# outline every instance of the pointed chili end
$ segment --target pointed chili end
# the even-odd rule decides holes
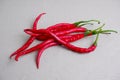
[[[37,69],[39,69],[39,64],[37,64]]]
[[[47,14],[43,12],[44,13],[40,13],[37,17],[38,18],[42,17],[40,16]]]
[[[39,63],[40,62],[36,61],[36,66],[38,70],[39,68]]]
[[[40,14],[42,14],[43,15],[47,13],[44,12]]]
[[[15,54],[16,53],[12,53],[9,58],[11,59]]]
[[[16,55],[15,60],[18,61],[18,57]]]
[[[24,32],[30,35],[35,31],[32,29],[24,29]]]
[[[37,24],[42,15],[46,14],[47,13],[42,13],[38,15],[33,24],[33,29],[36,29],[37,28]]]
[[[13,56],[14,55],[10,55],[9,59],[10,57],[10,60]]]

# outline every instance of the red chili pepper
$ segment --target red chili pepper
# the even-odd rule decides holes
[[[79,21],[79,22],[76,22],[71,24],[71,23],[59,23],[52,26],[49,26],[47,29],[49,29],[49,31],[53,32],[53,33],[56,33],[56,32],[62,32],[62,35],[66,34],[67,30],[73,29],[78,27],[79,29],[75,29],[75,30],[82,31],[83,32],[86,31],[86,28],[80,27],[84,25],[90,24],[89,22],[97,22],[100,23],[100,21],[97,20]],[[35,36],[37,36],[37,35],[32,34],[32,32],[34,32],[40,34],[41,33],[41,34],[46,34],[46,29],[32,30],[32,29],[26,29],[24,30],[27,33],[31,35],[31,34]],[[37,21],[35,21],[36,23],[34,23],[34,25],[38,23],[39,17],[36,19]],[[45,14],[45,13],[42,13]],[[33,31],[31,32],[31,31]],[[91,23],[92,24],[92,23]],[[81,30],[80,30],[81,29]],[[73,30],[74,31],[74,30]]]
[[[39,34],[41,33],[43,35],[39,35],[41,36],[36,38],[39,40],[45,40],[49,38],[50,37],[52,36],[49,35],[45,33],[47,33],[46,30],[52,31],[50,32],[56,33],[54,34],[61,36],[59,35],[63,35],[75,32],[83,32],[87,31],[87,29],[81,26],[88,24],[90,23],[88,22],[98,22],[99,25],[100,21],[96,20],[89,20],[87,21],[82,21],[76,22],[72,24],[68,23],[59,23],[55,25],[48,27],[45,31],[45,29],[40,30],[42,29],[40,29],[35,31],[35,30],[29,30],[32,31]],[[29,31],[28,29],[24,31],[27,33],[27,31]],[[28,33],[28,34],[32,35],[29,33]],[[36,36],[38,36],[37,34]]]
[[[44,47],[42,46],[50,43],[55,41],[53,40],[55,39],[50,39],[46,41],[35,46],[27,50],[20,53],[16,55],[15,60],[18,61],[18,58],[23,55],[27,54],[35,50],[37,50],[41,48],[42,47]],[[86,35],[82,34],[75,34],[67,36],[60,36],[61,39],[67,42],[72,42],[80,39],[86,36],[90,36],[91,34],[91,32],[88,33],[88,31]],[[86,33],[86,32],[85,31],[85,33]],[[94,34],[95,34],[95,33],[94,32]]]
[[[54,40],[55,38],[56,40],[67,48],[73,51],[80,53],[87,53],[95,50],[98,38],[98,35],[94,43],[88,48],[83,48],[77,47],[69,43],[64,41],[57,36],[53,33],[48,30],[47,31],[52,37],[53,35]],[[99,33],[101,30],[101,29],[104,25],[104,24],[99,28],[97,29],[100,29]],[[90,33],[93,34],[95,33]],[[87,32],[87,34],[88,34],[88,33]],[[85,35],[86,35],[86,34],[85,33]]]
[[[40,58],[44,50],[48,48],[49,47],[57,45],[57,43],[56,42],[52,42],[42,47],[38,52],[38,53],[36,57],[36,64],[37,68],[39,68]]]
[[[100,21],[96,20],[89,20],[87,21],[81,21],[77,22],[70,24],[72,23],[59,23],[55,25],[49,27],[46,29],[50,29],[48,30],[54,33],[55,32],[57,32],[71,29],[78,27],[80,27],[87,24],[93,24],[88,22],[98,22],[99,25]]]
[[[38,52],[38,53],[36,57],[36,64],[37,68],[39,68],[40,58],[44,50],[52,46],[58,45],[58,43],[54,42],[52,42],[47,44],[41,48],[40,49]],[[67,42],[71,42],[75,41],[84,37],[84,34],[73,34],[75,35],[67,36],[63,36],[61,39]],[[77,37],[77,38],[76,39],[76,37]]]
[[[48,34],[47,34],[46,30],[44,33],[41,33],[38,31],[37,30],[25,29],[25,32],[28,34],[32,36],[36,36],[36,39],[41,40],[47,40],[51,38],[52,38],[52,36]],[[80,32],[84,32],[88,30],[87,29],[82,27],[78,28],[76,28],[68,30],[58,32],[54,33],[58,36],[61,36],[66,35],[72,33]],[[43,30],[43,29],[42,28],[42,30]]]
[[[54,26],[49,27],[50,31],[51,29],[53,32],[57,31],[55,32],[60,31],[65,29],[69,29],[75,27],[73,24],[65,23],[59,23],[61,24],[57,24]],[[24,50],[29,47],[29,46],[33,41],[35,38],[34,36],[31,36],[27,42],[20,48],[15,51],[15,52],[11,54],[10,58],[20,52]],[[37,17],[34,22],[33,26],[33,30],[36,30],[37,28],[37,24],[42,15],[46,14],[44,13],[42,13],[38,16]],[[58,28],[60,25],[61,27],[64,26],[63,28],[59,28],[58,30],[57,26]],[[55,28],[56,27],[56,30]],[[53,29],[54,30],[52,30],[52,29]]]
[[[41,16],[42,16],[47,13],[42,13],[38,15],[33,24],[33,29],[36,30],[37,30],[37,26],[39,19],[40,21]]]
[[[90,36],[91,35],[97,34],[98,32],[96,31],[97,29],[94,30],[92,31],[87,31],[84,34],[75,34],[75,35],[70,35],[66,37],[66,36],[61,36],[60,39],[66,41],[66,42],[72,42],[76,40],[81,39],[82,37],[84,37],[84,36]],[[19,56],[20,57],[21,55],[24,55],[29,53],[40,48],[43,47],[43,44],[45,45],[50,43],[55,40],[53,39],[47,40],[46,42],[41,43],[29,49],[18,54],[15,59],[16,59],[17,62]],[[98,33],[106,33],[106,32],[116,32],[112,30],[104,30]],[[99,28],[98,28],[99,29]],[[42,45],[41,44],[42,44]],[[64,45],[64,44],[63,45]],[[82,50],[82,49],[81,49]],[[90,49],[89,50],[90,50]]]
[[[44,46],[42,48],[40,48],[39,52],[38,52],[38,55],[36,56],[36,66],[37,66],[37,68],[39,68],[40,58],[42,54],[45,49],[49,48],[49,47],[51,47],[51,46],[59,45],[56,42],[52,42]],[[85,34],[75,34],[74,35],[67,38],[63,38],[63,39],[61,38],[62,40],[64,40],[65,42],[72,42],[82,38],[88,35],[89,36],[92,35],[91,32],[88,33],[86,35]],[[90,47],[90,49],[95,49],[96,48],[94,45]],[[96,42],[94,43],[96,45]],[[95,33],[94,33],[95,34]],[[97,41],[97,40],[96,40]]]
[[[86,36],[89,36],[92,35],[91,32],[87,32],[86,35],[85,34],[75,34],[71,36],[67,36],[67,38],[66,37],[60,38],[66,42],[72,42],[82,38]],[[39,63],[40,61],[39,62],[40,58],[44,50],[52,46],[59,45],[56,42],[51,42],[51,43],[49,43],[41,48],[40,49],[37,56],[36,56],[36,66],[37,66],[37,68],[39,68]],[[91,46],[91,47],[88,48],[88,50],[91,50],[91,51],[94,50],[96,48],[97,39],[98,39],[98,34],[97,37],[94,43],[93,43],[94,45]],[[96,32],[96,33],[105,33],[105,32],[117,32],[112,30],[104,30],[100,32]],[[94,32],[94,31],[93,32]],[[95,34],[95,33],[94,33]]]
[[[41,13],[43,14],[38,15],[33,24],[33,29],[25,29],[24,31],[31,36],[25,44],[11,55],[10,57],[14,56],[15,54],[15,60],[18,61],[18,58],[21,56],[28,54],[33,51],[38,50],[39,50],[38,54],[36,58],[36,64],[38,69],[39,67],[39,60],[44,50],[52,46],[58,45],[62,45],[67,48],[73,51],[81,53],[87,53],[95,50],[96,46],[97,46],[97,42],[99,34],[100,33],[113,32],[117,32],[113,30],[103,30],[101,29],[102,27],[96,29],[92,31],[93,30],[87,30],[86,28],[80,27],[87,24],[93,24],[90,22],[96,22],[100,23],[99,22],[98,20],[79,21],[80,22],[70,23],[59,23],[52,26],[50,26],[46,29],[37,29],[37,24],[42,15],[46,14],[45,13]],[[95,34],[97,34],[96,40],[94,42],[89,48],[85,48],[77,47],[69,43],[75,41],[82,38],[86,36],[90,36]],[[35,39],[45,41],[33,47],[26,50]],[[104,26],[103,24],[102,26]]]
[[[77,47],[67,42],[66,42],[57,36],[53,33],[48,30],[47,32],[50,34],[51,34],[51,37],[52,35],[54,39],[55,39],[60,43],[69,49],[76,52],[83,53],[87,53],[95,50],[95,49],[97,45],[98,35],[97,36],[95,42],[88,48],[83,48]],[[86,35],[90,36],[88,35],[93,35],[97,33],[98,34],[99,33],[110,32],[114,32],[118,33],[116,31],[112,30],[103,30],[102,32],[101,28],[106,24],[103,24],[102,26],[94,30],[89,32],[90,31],[85,32],[84,36],[85,35],[86,37]],[[100,30],[97,32],[95,31]],[[76,36],[76,38],[77,38],[77,37]]]
[[[24,55],[38,49],[42,47],[46,44],[50,43],[53,39],[49,40],[48,40],[41,43],[31,48],[21,52],[16,55],[15,60],[18,61],[18,58],[22,55]]]
[[[55,25],[51,26],[50,25],[47,29],[49,29],[49,31],[53,32],[53,33],[65,31],[79,27],[84,28],[82,27],[81,26],[89,24],[88,22],[93,22],[92,21],[100,23],[98,20],[89,20],[87,21],[81,21],[73,23],[74,24],[68,23],[59,23]],[[30,33],[27,31],[29,31],[40,33],[44,33],[42,34],[46,33],[46,29],[41,29],[37,30],[25,29],[24,31],[28,33]],[[37,20],[38,20],[38,19],[37,18]],[[91,23],[91,24],[92,24],[93,23]]]
[[[83,23],[85,23],[81,25],[85,25],[89,23],[87,22],[95,21],[93,22],[98,22],[99,24],[99,21],[95,20],[89,20],[87,21],[83,21],[75,22],[74,24],[66,23],[60,23],[49,27],[48,29],[53,32],[56,32],[70,29],[74,28],[78,25],[81,26],[78,24]],[[28,46],[32,43],[35,38],[36,37],[31,36],[27,42],[20,48],[13,53],[11,54],[10,58],[20,52],[26,49],[27,47],[28,49]],[[42,13],[38,15],[33,24],[33,30],[36,30],[37,28],[37,24],[42,15],[46,14],[47,13]]]
[[[15,51],[15,52],[10,55],[10,58],[20,52],[24,50],[28,47],[29,47],[29,46],[35,39],[34,35],[33,37],[32,35],[23,46]],[[33,30],[36,30],[37,29],[37,25],[38,21],[41,17],[41,16],[45,14],[46,13],[41,13],[35,20],[33,26]]]
[[[96,43],[91,46],[88,48],[83,48],[77,47],[71,44],[64,41],[57,36],[51,32],[49,32],[54,38],[55,39],[60,43],[66,47],[67,48],[73,51],[81,53],[87,53],[92,51],[95,50],[96,46]]]

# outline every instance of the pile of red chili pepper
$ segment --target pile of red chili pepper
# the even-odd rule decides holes
[[[39,68],[40,58],[44,50],[50,47],[58,45],[64,47],[65,49],[66,47],[68,51],[69,50],[82,54],[91,52],[95,50],[97,45],[98,37],[100,33],[103,34],[109,34],[111,32],[117,32],[113,30],[104,30],[101,28],[105,25],[104,24],[96,29],[92,30],[88,30],[88,29],[82,26],[89,24],[94,24],[91,22],[95,22],[100,23],[100,21],[96,20],[81,21],[73,23],[59,23],[52,26],[50,26],[46,29],[37,29],[37,24],[42,15],[46,14],[44,13],[42,13],[38,15],[33,24],[33,25],[32,29],[25,29],[24,32],[30,35],[30,37],[24,45],[18,49],[13,53],[10,56],[10,58],[14,56],[15,56],[15,60],[18,61],[18,58],[25,55],[30,53],[36,50],[38,51],[38,53],[36,57],[36,64],[37,68]],[[78,47],[71,44],[70,43],[81,39],[88,36],[93,36],[91,35],[96,35],[96,39],[95,40],[90,47],[86,48]],[[34,40],[37,40],[42,41],[42,42],[28,49],[27,49]]]

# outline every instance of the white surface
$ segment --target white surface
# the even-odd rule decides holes
[[[35,18],[38,14],[42,12],[46,12],[47,14],[43,17],[42,18],[38,25],[40,29],[40,27],[47,27],[48,25],[52,25],[61,22],[72,22],[81,20],[98,19],[106,23],[106,25],[104,29],[112,29],[116,30],[120,32],[120,0],[0,0],[0,38],[0,80],[119,80],[120,78],[120,41],[120,33],[117,34],[105,35],[100,35],[98,46],[96,50],[90,54],[82,55],[69,51],[60,47],[53,47],[46,50],[42,55],[40,69],[36,69],[35,61],[35,57],[37,53],[38,52],[34,52],[30,54],[20,58],[21,59],[17,62],[12,59],[10,61],[9,56],[9,55],[22,45],[27,40],[29,36],[22,31],[26,28],[31,28],[33,22]],[[89,45],[93,39],[93,37],[89,38],[86,38],[90,40],[83,39],[81,42],[86,42],[87,42],[87,40]],[[81,45],[85,45],[87,44],[81,43]]]

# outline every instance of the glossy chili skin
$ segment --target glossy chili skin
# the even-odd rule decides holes
[[[38,33],[37,30],[35,30],[33,29],[33,31],[30,30],[26,30],[29,31],[29,33],[27,32],[29,34],[31,35],[31,37],[29,41],[27,41],[27,43],[22,47],[22,49],[18,49],[20,51],[27,48],[33,42],[34,39],[37,39],[37,40],[47,40],[51,38],[53,38],[49,34],[42,34],[41,36],[39,30],[38,30]],[[87,29],[82,27],[81,28],[74,28],[75,29],[65,30],[65,31],[57,32],[55,33],[56,35],[62,36],[73,32],[85,32]],[[17,54],[17,53],[19,53],[19,52],[16,52],[11,55],[11,57]],[[45,32],[45,33],[48,33],[46,31],[44,31],[44,29],[42,29],[44,33]],[[32,32],[34,32],[33,34]],[[38,36],[37,34],[39,34]],[[31,38],[33,38],[31,39]],[[24,48],[24,47],[26,47]],[[49,29],[49,28],[48,28]],[[31,31],[31,32],[30,31]],[[29,45],[28,45],[29,44]]]
[[[39,62],[41,61],[39,61],[42,54],[44,50],[52,46],[58,45],[58,43],[53,41],[51,41],[51,42],[45,45],[41,48],[41,46],[42,45],[37,45],[36,47],[39,47],[40,49],[38,52],[38,55],[36,57],[36,65],[38,69],[39,67]],[[67,36],[65,36],[59,37],[66,42],[72,42],[80,39],[85,37],[86,36],[91,36],[92,34],[91,33],[86,35],[82,34],[75,34]],[[22,54],[24,55],[30,53],[29,51],[28,53]],[[34,48],[35,50],[36,48],[34,46]],[[30,51],[32,48],[29,50]],[[34,51],[34,50],[33,49],[33,51]],[[32,51],[31,50],[31,52],[32,52]],[[17,58],[18,58],[18,57],[17,56]]]
[[[64,41],[57,36],[53,33],[48,30],[47,32],[52,36],[53,36],[54,40],[55,38],[56,40],[67,48],[73,51],[80,53],[87,53],[95,50],[96,46],[95,44],[94,46],[94,44],[89,47],[90,48],[85,48],[77,47],[69,43]]]
[[[40,60],[42,54],[44,50],[50,47],[58,45],[56,42],[52,42],[44,46],[40,49],[39,48],[38,53],[36,57],[36,64],[37,68],[39,68]]]
[[[69,23],[59,23],[52,26],[49,26],[48,29],[52,32],[58,32],[71,29],[78,27],[77,25]],[[26,41],[26,42],[22,47],[18,49],[13,53],[11,54],[10,58],[20,52],[21,52],[30,46],[30,45],[35,39],[34,35],[32,36],[27,40],[29,41]],[[42,13],[38,15],[33,24],[33,30],[37,30],[37,26],[38,22],[42,15],[43,17],[43,15],[47,13]],[[37,37],[38,40],[42,39],[40,40],[46,40],[47,38],[43,36],[39,37]],[[41,32],[45,32],[47,31],[41,30]],[[80,27],[80,26],[79,25],[79,27]],[[48,37],[49,37],[49,36],[48,35]]]
[[[82,27],[78,24],[84,23],[81,25],[86,25],[87,22],[89,25],[89,22],[93,22],[91,21],[101,23],[97,20],[89,20],[87,21],[80,21],[73,23],[59,23],[48,27],[49,30],[54,33],[54,32],[58,32],[71,29],[78,27]],[[13,53],[12,54],[10,57],[14,56],[15,55],[20,52],[21,52],[30,46],[30,45],[35,39],[34,35],[32,36],[27,40],[29,41],[26,41],[26,42],[22,47],[18,49]],[[40,19],[42,15],[46,14],[47,13],[42,13],[38,15],[33,24],[33,28],[32,26],[33,30],[37,30],[37,26],[38,22]],[[46,40],[47,38],[43,36],[41,37],[43,38],[37,37],[38,40]],[[41,32],[44,32],[44,30],[41,30]]]
[[[21,52],[30,46],[30,44],[34,41],[36,37],[35,36],[31,36],[26,42],[25,44],[18,49],[13,53],[10,55],[10,58],[20,52]],[[35,30],[37,29],[37,24],[39,20],[45,13],[42,13],[38,15],[33,24],[33,28],[32,26],[33,30]]]
[[[40,49],[45,45],[47,45],[54,42],[55,43],[60,44],[58,43],[53,39],[51,39],[53,38],[49,39],[33,47],[22,52],[17,55],[16,56],[15,58],[17,62],[18,60],[18,58],[23,55],[28,54],[33,51]],[[87,35],[85,35],[82,33],[78,34],[76,34],[64,36],[60,36],[60,39],[66,42],[73,42],[80,39],[85,37],[86,36],[91,36],[91,33]]]
[[[45,45],[41,48],[40,49],[38,52],[37,56],[36,57],[36,64],[37,68],[39,68],[40,58],[44,50],[50,47],[54,46],[59,45],[57,42],[53,41],[52,42]],[[67,42],[71,42],[81,39],[85,37],[84,34],[75,34],[73,35],[61,37],[60,38],[65,41]],[[77,38],[76,39],[76,37],[77,37]]]
[[[67,23],[61,23],[51,26],[49,26],[48,29],[53,32],[57,32],[70,29],[77,27],[73,24]],[[22,47],[18,49],[13,53],[10,55],[10,58],[18,53],[22,52],[24,50],[29,47],[31,43],[35,40],[36,37],[35,36],[31,36]],[[39,20],[41,17],[42,16],[46,13],[42,13],[38,15],[33,24],[33,30],[37,30],[37,24]],[[45,38],[47,37],[41,36],[44,38],[40,38],[43,40],[47,39]],[[40,39],[39,37],[38,39]],[[44,33],[44,30],[43,31]]]
[[[96,44],[98,37],[98,33],[100,32],[96,33],[95,33],[91,30],[87,30],[87,29],[83,27],[83,25],[90,24],[92,24],[88,22],[95,21],[93,22],[98,22],[99,24],[99,21],[97,20],[80,21],[73,23],[60,23],[50,26],[49,25],[47,29],[37,29],[37,26],[38,22],[42,15],[46,14],[45,13],[39,14],[35,20],[33,24],[33,25],[32,29],[26,29],[23,31],[30,35],[30,37],[24,45],[13,53],[10,57],[14,56],[15,54],[15,60],[18,61],[18,58],[21,56],[28,54],[33,51],[38,50],[38,53],[36,57],[36,65],[38,69],[39,67],[39,62],[41,61],[39,61],[42,54],[44,50],[52,46],[59,45],[61,45],[75,52],[77,52],[81,54],[88,53],[94,51],[96,49],[97,43]],[[84,38],[84,37],[93,35],[96,34],[97,34],[97,37],[95,41],[90,47],[86,48],[78,47],[71,44],[69,43],[72,42],[73,42],[80,39]],[[30,48],[28,48],[34,40],[36,40],[43,41],[43,42],[37,45]],[[117,32],[113,30],[107,30],[105,31],[101,31],[101,33],[109,32],[113,31],[111,32]],[[99,29],[102,30],[103,29],[98,28],[98,29],[95,29],[97,31]]]
[[[32,36],[36,36],[36,39],[38,40],[45,41],[43,40],[48,40],[48,39],[53,37],[47,33],[45,29],[37,30],[25,29],[25,32],[30,35]],[[55,35],[59,36],[63,36],[71,33],[75,33],[86,32],[88,30],[86,28],[82,27],[78,28],[75,28],[71,29],[58,32],[54,32]]]

